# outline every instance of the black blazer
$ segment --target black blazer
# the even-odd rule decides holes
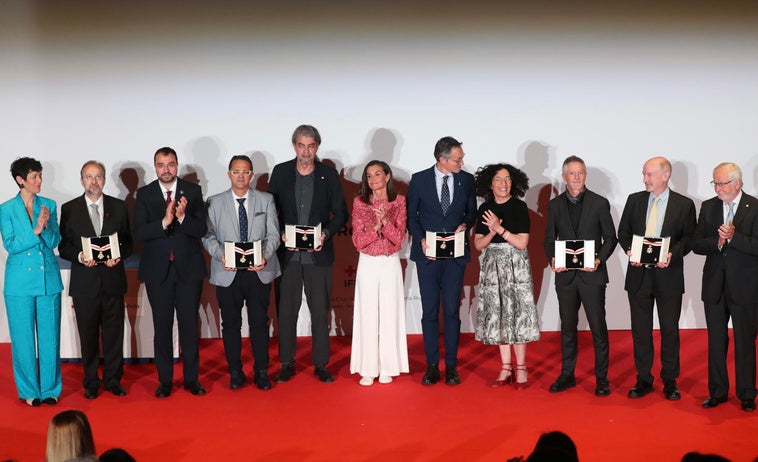
[[[158,179],[138,189],[135,206],[133,235],[134,239],[145,241],[140,260],[138,276],[141,281],[153,283],[160,283],[166,275],[169,268],[171,249],[174,254],[174,265],[176,273],[184,282],[201,281],[207,274],[201,239],[207,233],[206,209],[199,186],[177,177],[176,200],[185,195],[188,201],[185,217],[181,224],[176,218],[167,229],[163,229],[162,222],[166,209],[166,197]]]
[[[348,216],[347,208],[339,174],[335,169],[316,160],[314,168],[314,190],[309,218],[307,223],[298,223],[297,204],[295,194],[296,159],[275,165],[269,180],[268,191],[274,196],[280,219],[280,229],[284,232],[284,225],[309,225],[314,226],[321,223],[322,231],[326,231],[328,237],[319,252],[313,252],[316,266],[327,266],[334,263],[334,249],[333,238],[346,223]],[[290,260],[294,252],[281,245],[278,249],[282,265]]]
[[[688,244],[694,232],[696,221],[694,201],[669,189],[669,198],[661,230],[661,237],[671,237],[669,251],[672,255],[671,259],[667,268],[657,268],[653,271],[657,286],[665,288],[673,293],[684,293],[683,257],[690,251]],[[644,236],[646,225],[646,216],[650,192],[641,191],[628,196],[620,221],[618,231],[618,241],[625,253],[630,250],[633,235]],[[632,292],[638,290],[641,285],[645,268],[640,266],[633,266],[629,263],[627,269],[625,284],[625,290]]]
[[[701,298],[706,303],[713,304],[719,302],[723,294],[727,303],[741,305],[758,303],[758,199],[743,192],[739,203],[736,207],[733,223],[735,230],[733,238],[719,250],[718,245],[718,228],[723,222],[723,203],[718,196],[703,202],[694,236],[690,243],[690,247],[695,253],[706,256],[703,272]]]
[[[123,261],[132,254],[132,239],[127,209],[125,201],[103,194],[103,208],[101,212],[103,220],[101,235],[106,236],[117,232],[119,239],[120,262],[112,268],[102,264],[89,268],[79,262],[79,255],[82,250],[81,237],[95,237],[95,232],[90,217],[87,203],[84,194],[62,205],[60,229],[62,239],[58,248],[61,257],[71,262],[71,275],[68,294],[72,297],[94,297],[101,293],[112,296],[122,295],[126,293],[127,285]]]
[[[592,272],[580,271],[570,271],[555,273],[555,284],[559,286],[568,285],[577,277],[586,284],[599,285],[608,283],[607,267],[605,263],[612,254],[618,241],[614,224],[610,212],[609,200],[585,188],[582,202],[582,209],[579,221],[579,227],[575,232],[569,214],[567,195],[566,191],[550,201],[548,208],[548,217],[543,245],[549,262],[554,258],[555,240],[595,240],[595,257],[601,262],[596,271]]]

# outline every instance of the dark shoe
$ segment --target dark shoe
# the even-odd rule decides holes
[[[172,391],[172,383],[160,383],[158,387],[155,392],[155,396],[158,398],[165,398],[169,397]]]
[[[665,399],[671,401],[677,401],[681,399],[681,395],[680,391],[677,386],[675,381],[670,381],[664,385],[664,389],[663,391]]]
[[[718,398],[709,396],[709,397],[702,402],[701,406],[704,408],[712,408],[716,407],[720,404],[727,402],[727,397],[722,397]]]
[[[634,399],[641,398],[653,391],[653,386],[649,383],[638,381],[633,388],[630,389],[628,393],[628,397]]]
[[[39,407],[41,403],[40,399],[38,398],[31,398],[27,399],[22,399],[25,403],[32,407]]]
[[[504,363],[499,374],[497,378],[491,385],[493,388],[502,387],[508,384],[512,381],[513,377],[513,372],[512,365],[508,363]]]
[[[424,385],[433,385],[437,383],[440,379],[440,372],[437,364],[429,365],[422,379],[421,384]]]
[[[282,364],[281,368],[275,379],[276,383],[283,383],[289,381],[295,374],[295,370],[294,365]]]
[[[58,399],[54,397],[47,397],[42,400],[42,404],[43,403],[47,405],[56,405],[58,401]]]
[[[741,407],[743,411],[751,412],[755,410],[756,408],[756,404],[754,399],[743,399],[741,402]]]
[[[445,381],[447,385],[457,385],[461,383],[461,379],[455,367],[451,366],[452,367],[446,367],[445,377],[446,376]]]
[[[110,386],[109,386],[105,388],[106,390],[111,392],[113,395],[118,396],[124,396],[127,394],[125,389],[124,389],[122,385],[117,383],[117,384]]]
[[[549,392],[553,393],[557,393],[565,391],[570,388],[576,386],[576,380],[574,375],[565,375],[561,374],[553,384],[549,388]]]
[[[267,390],[271,389],[271,383],[267,374],[267,370],[262,370],[256,372],[253,379],[254,382],[257,387],[262,390]]]
[[[87,399],[93,399],[97,398],[98,394],[98,388],[93,386],[88,386],[90,387],[85,387],[84,393],[84,397]]]
[[[246,378],[243,372],[237,372],[231,373],[230,384],[230,389],[235,390],[244,386],[246,382]]]
[[[595,393],[594,391],[595,396],[602,397],[604,397],[609,396],[611,391],[609,382],[606,380],[604,381],[598,381],[596,384]]]
[[[206,389],[197,381],[192,382],[184,383],[184,389],[189,391],[192,395],[201,396],[206,394]]]
[[[321,382],[330,383],[334,381],[334,379],[330,372],[323,366],[316,366],[314,370],[314,374]]]

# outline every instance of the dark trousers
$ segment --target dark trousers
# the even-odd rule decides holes
[[[726,363],[728,347],[728,320],[732,318],[735,349],[735,366],[736,394],[739,399],[756,399],[756,325],[758,309],[758,304],[737,305],[726,303],[723,297],[719,303],[705,305],[705,314],[708,336],[708,383],[710,396],[718,398],[727,397],[729,389],[729,382]]]
[[[653,336],[653,313],[654,303],[657,308],[659,321],[661,342],[660,353],[662,367],[661,376],[664,382],[678,379],[680,371],[679,351],[680,347],[679,330],[678,326],[681,310],[682,294],[668,292],[666,287],[657,287],[652,272],[657,270],[645,268],[641,287],[634,293],[628,292],[630,308],[635,367],[637,371],[637,380],[647,383],[652,383],[654,379],[651,373],[654,355]]]
[[[291,261],[284,265],[279,281],[279,298],[278,307],[279,333],[279,353],[282,364],[294,365],[295,361],[298,313],[302,302],[302,293],[304,287],[307,302],[311,317],[312,349],[313,365],[318,366],[324,366],[328,363],[330,351],[329,341],[329,311],[332,287],[332,266],[319,266]]]
[[[171,383],[173,379],[173,329],[174,311],[176,311],[179,335],[179,342],[182,354],[184,383],[190,383],[197,380],[199,369],[198,336],[198,316],[200,295],[202,288],[202,280],[189,282],[181,280],[176,273],[174,264],[172,263],[164,280],[158,283],[150,282],[145,282],[148,297],[151,305],[154,329],[154,357],[160,383]]]
[[[425,347],[427,365],[438,364],[440,359],[439,342],[439,306],[442,301],[444,323],[445,365],[454,368],[457,364],[457,356],[461,321],[459,313],[463,280],[465,266],[450,259],[440,259],[433,261],[416,263],[422,306],[422,329]]]
[[[269,342],[268,308],[270,296],[270,284],[263,284],[255,272],[238,270],[233,281],[229,287],[216,286],[216,294],[220,309],[222,321],[222,335],[229,373],[242,373],[241,350],[241,330],[242,320],[241,311],[244,303],[247,310],[255,372],[267,370],[269,365],[269,356],[268,352]]]
[[[556,286],[556,291],[559,304],[559,312],[561,321],[562,375],[574,375],[578,355],[577,335],[578,315],[580,307],[583,303],[588,322],[592,335],[595,358],[595,371],[596,381],[606,381],[609,364],[609,346],[605,307],[606,285],[587,285],[577,277],[567,286]]]
[[[102,378],[106,387],[112,387],[120,384],[120,380],[123,375],[123,348],[125,307],[123,295],[111,296],[101,294],[93,298],[87,297],[74,297],[73,299],[78,331],[80,340],[82,361],[84,372],[83,387],[99,387],[98,369],[100,358],[100,335],[102,331],[102,342],[104,365]]]

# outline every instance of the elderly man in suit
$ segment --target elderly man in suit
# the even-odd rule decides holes
[[[459,312],[464,272],[470,257],[469,245],[466,239],[464,255],[456,258],[435,259],[427,257],[426,231],[466,233],[475,221],[477,208],[473,187],[474,179],[472,175],[462,170],[464,154],[461,142],[451,137],[442,137],[436,144],[434,149],[435,165],[412,176],[407,194],[407,226],[412,239],[410,259],[416,263],[422,306],[422,330],[424,339],[427,369],[422,379],[422,385],[433,385],[440,380],[439,362],[440,358],[439,343],[439,308],[441,299],[444,314],[445,378],[447,385],[458,385],[461,379],[457,371],[457,356],[461,321]]]
[[[612,253],[617,243],[616,232],[610,212],[609,200],[585,188],[586,166],[583,160],[576,156],[570,156],[563,161],[562,176],[566,184],[566,190],[549,203],[544,247],[555,275],[555,283],[561,321],[561,337],[562,367],[560,375],[548,390],[554,393],[564,391],[577,384],[574,373],[578,354],[577,337],[578,311],[583,304],[592,335],[595,358],[596,396],[609,396],[610,386],[607,376],[609,361],[608,332],[606,322],[605,299],[608,277],[605,263]],[[577,270],[569,270],[565,267],[555,267],[555,240],[578,240],[595,242],[595,254],[584,256],[593,260],[595,265]]]
[[[656,264],[650,266],[629,260],[625,282],[630,307],[635,367],[637,371],[637,381],[628,393],[628,398],[640,398],[652,392],[654,379],[651,373],[654,354],[652,333],[653,325],[653,306],[657,305],[661,342],[661,377],[664,384],[663,393],[667,400],[679,400],[681,395],[676,383],[680,370],[679,352],[680,344],[678,326],[684,289],[683,257],[689,252],[688,244],[694,232],[696,221],[695,207],[692,200],[669,189],[668,185],[672,170],[670,162],[664,156],[648,159],[643,168],[643,181],[646,190],[628,196],[618,228],[619,243],[630,257],[633,236],[670,238],[669,251],[666,259],[661,258]]]
[[[121,383],[123,374],[124,300],[127,284],[123,260],[132,253],[132,241],[128,214],[125,201],[103,194],[107,171],[102,163],[93,160],[85,163],[80,170],[80,179],[85,193],[61,206],[61,241],[59,248],[60,256],[72,263],[69,293],[73,300],[80,342],[84,375],[83,383],[85,399],[93,399],[97,397],[100,385],[104,383],[106,389],[118,397],[127,394]],[[120,258],[108,258],[99,265],[96,258],[86,259],[82,247],[82,237],[109,236],[115,232],[118,236]],[[102,381],[98,376],[101,330],[104,362]]]
[[[209,198],[208,217],[208,231],[202,242],[212,258],[210,282],[216,286],[216,294],[222,318],[222,335],[230,378],[230,389],[239,389],[246,381],[240,356],[241,344],[241,309],[246,304],[254,362],[253,381],[259,389],[266,390],[272,388],[267,374],[269,363],[269,337],[268,310],[272,281],[281,274],[279,263],[275,254],[280,242],[280,236],[276,209],[272,194],[249,188],[254,173],[251,159],[245,155],[233,156],[228,167],[228,174],[232,188]],[[249,264],[246,269],[237,269],[234,261],[227,261],[225,255],[225,243],[255,242],[262,241],[261,261],[259,265]]]
[[[729,383],[726,361],[728,346],[728,321],[731,316],[734,335],[736,392],[744,411],[755,411],[756,385],[756,323],[758,319],[758,227],[758,199],[742,191],[743,182],[740,168],[735,163],[722,163],[714,168],[712,183],[717,195],[702,204],[694,237],[691,242],[691,247],[696,254],[707,255],[703,271],[701,296],[704,304],[708,338],[708,380],[709,396],[701,405],[705,408],[712,408],[727,401]]]
[[[145,284],[153,315],[155,360],[160,383],[155,392],[157,398],[166,398],[171,394],[173,379],[173,353],[172,338],[174,310],[177,318],[180,344],[183,361],[184,388],[194,395],[204,395],[206,391],[198,380],[199,365],[198,342],[198,310],[203,278],[207,275],[201,240],[207,233],[206,210],[200,186],[177,177],[178,159],[175,150],[169,147],[162,147],[154,155],[154,166],[158,179],[139,189],[136,198],[133,235],[134,239],[144,241],[138,276]]]
[[[322,225],[321,246],[309,251],[301,251],[281,246],[279,252],[282,274],[279,282],[278,293],[279,347],[281,368],[276,377],[278,383],[288,382],[295,375],[295,362],[297,321],[304,289],[311,316],[312,354],[314,373],[321,382],[333,382],[333,377],[326,367],[329,359],[329,311],[333,277],[334,249],[333,238],[347,221],[347,208],[339,175],[336,170],[319,161],[316,155],[322,140],[317,129],[309,125],[300,125],[292,134],[292,143],[297,158],[275,165],[270,177],[268,192],[274,195],[280,215],[281,228],[284,232],[284,225]]]

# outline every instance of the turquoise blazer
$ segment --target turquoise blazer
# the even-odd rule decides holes
[[[0,205],[0,231],[2,235],[3,245],[9,254],[6,263],[4,294],[14,296],[32,296],[51,295],[62,291],[63,287],[58,263],[53,250],[57,247],[61,240],[57,214],[57,206],[55,201],[35,195],[33,207],[33,220],[30,221],[20,194]],[[46,227],[38,237],[33,230],[43,205],[49,209],[50,217]]]

